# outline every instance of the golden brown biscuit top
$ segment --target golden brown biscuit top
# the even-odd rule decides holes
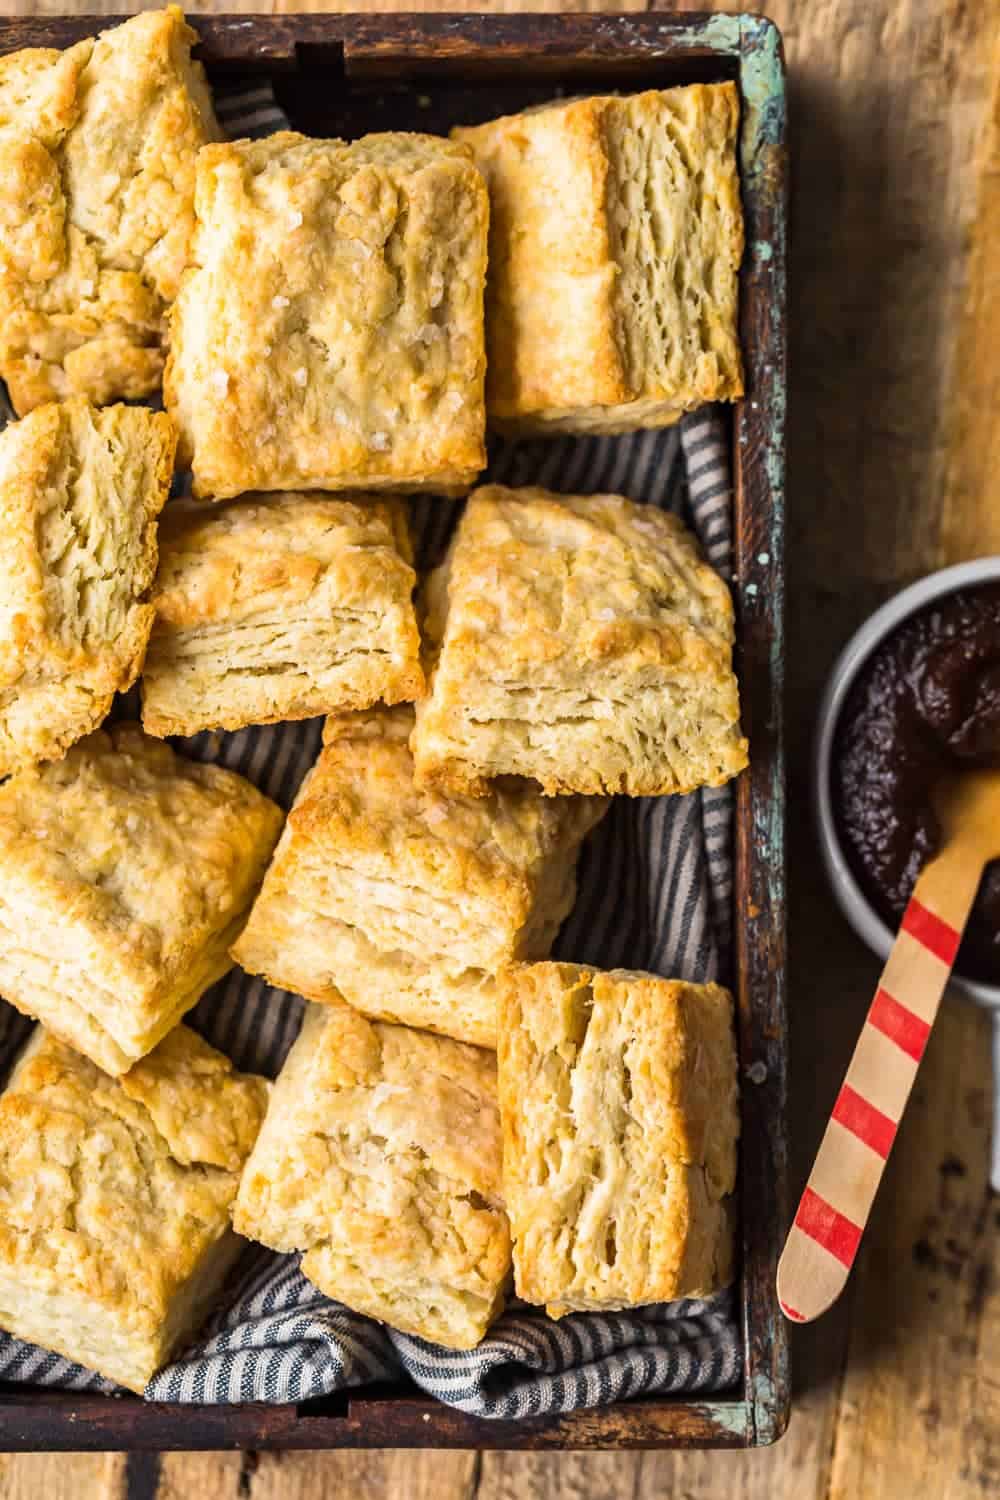
[[[34,265],[15,254],[8,266],[30,280],[41,280],[43,267],[64,267],[73,285],[61,287],[61,300],[105,302],[113,315],[116,276],[123,271],[139,271],[161,298],[171,300],[176,293],[193,229],[194,157],[201,145],[219,135],[201,65],[191,64],[187,50],[197,38],[176,5],[163,10],[145,13],[62,52],[34,48],[0,61],[0,129],[26,175],[37,174],[30,220],[24,224],[24,245]]]
[[[98,36],[79,81],[79,118],[67,141],[63,163],[72,223],[101,249],[101,260],[111,267],[141,270],[160,296],[169,301],[176,295],[194,224],[193,205],[194,163],[197,150],[219,134],[201,66],[190,62],[188,50],[198,36],[185,22],[179,7],[171,6],[161,12],[149,12]]]
[[[412,707],[403,706],[326,719],[324,748],[289,818],[291,840],[305,839],[332,851],[346,851],[365,860],[384,859],[400,882],[430,889],[442,895],[483,897],[505,908],[518,926],[529,919],[535,897],[535,884],[552,852],[566,842],[575,844],[602,816],[607,804],[600,798],[545,799],[532,785],[511,780],[494,784],[488,796],[478,798],[448,795],[415,787],[409,742],[414,720]]]
[[[196,37],[176,5],[139,15],[63,52],[32,49],[0,61],[0,364],[14,407],[22,414],[44,402],[78,393],[102,404],[120,397],[142,398],[157,388],[162,372],[166,306],[176,295],[194,227],[194,162],[199,147],[219,134],[202,66],[189,58]]]
[[[488,1052],[401,1026],[371,1022],[342,1003],[307,1007],[302,1030],[279,1076],[261,1134],[244,1171],[233,1219],[239,1231],[280,1250],[306,1250],[303,1272],[328,1294],[397,1327],[464,1348],[477,1344],[495,1310],[510,1266],[509,1231],[500,1195],[501,1146],[494,1059]]]
[[[67,50],[39,48],[26,49],[0,57],[0,130],[10,129],[33,135],[47,146],[55,145],[76,119],[78,77],[93,51],[93,41],[88,39]]]
[[[297,1073],[295,1099],[284,1129],[295,1138],[344,1136],[345,1149],[353,1145],[371,1168],[369,1141],[378,1137],[395,1170],[408,1161],[415,1173],[414,1188],[418,1192],[420,1172],[432,1172],[477,1191],[494,1207],[501,1205],[499,1116],[496,1098],[496,1059],[489,1051],[401,1026],[369,1021],[344,1005],[310,1008],[308,1013],[314,1045],[303,1072]]]
[[[127,1097],[143,1106],[176,1161],[182,1166],[202,1164],[238,1174],[254,1143],[267,1105],[268,1084],[258,1076],[237,1074],[228,1058],[184,1025],[178,1025],[156,1047],[116,1081]]]
[[[338,607],[365,606],[399,587],[411,589],[414,581],[405,506],[398,500],[336,498],[291,492],[277,495],[251,495],[207,511],[203,505],[174,504],[164,515],[159,532],[160,561],[155,600],[158,617],[177,629],[194,628],[218,620],[232,622],[272,607],[289,612],[311,600]]]
[[[263,483],[268,488],[330,488],[352,474],[386,482],[423,481],[455,469],[463,480],[483,466],[483,296],[488,208],[486,188],[466,148],[426,135],[380,134],[350,144],[279,132],[263,139],[210,146],[198,156],[194,258],[172,318],[173,346],[165,377],[165,398],[194,454],[195,494],[224,497]]]
[[[125,631],[135,599],[134,580],[151,572],[155,557],[150,524],[166,502],[177,436],[170,417],[143,408],[119,406],[98,410],[77,397],[64,403],[44,405],[0,434],[0,687],[15,683],[26,670],[70,669],[83,665],[97,651],[110,648]]]
[[[225,1058],[181,1026],[126,1078],[114,1081],[86,1059],[38,1027],[0,1100],[0,1258],[35,1284],[51,1280],[123,1313],[131,1330],[152,1332],[161,1324],[174,1292],[194,1270],[205,1248],[225,1231],[242,1161],[256,1136],[265,1109],[267,1085],[262,1079],[237,1073]]]
[[[151,1006],[167,981],[179,981],[190,958],[248,904],[281,824],[281,811],[242,777],[222,768],[188,761],[128,723],[89,736],[71,749],[64,760],[17,773],[0,786],[0,890],[8,904],[41,903],[96,945],[109,987],[123,986],[136,1006],[143,994]]]
[[[601,671],[638,671],[647,665],[728,666],[733,634],[732,604],[726,583],[701,558],[696,544],[677,516],[615,495],[558,496],[538,488],[511,489],[486,485],[471,496],[446,561],[428,581],[426,631],[435,646],[445,637],[436,692],[471,670],[486,680],[509,680],[523,673],[533,682]]]

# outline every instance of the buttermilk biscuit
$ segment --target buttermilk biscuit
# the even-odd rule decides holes
[[[747,745],[739,726],[738,688],[732,667],[733,613],[728,587],[701,558],[696,542],[674,515],[614,495],[557,496],[536,488],[513,490],[487,485],[471,497],[444,563],[428,580],[426,633],[437,659],[412,740],[418,783],[479,796],[492,778],[512,774],[536,779],[548,795],[572,792],[646,795],[687,792],[702,785],[720,785],[747,765]]]
[[[0,1328],[56,1352],[140,1393],[175,1349],[195,1332],[243,1246],[231,1228],[230,1213],[242,1166],[256,1137],[266,1107],[267,1085],[262,1078],[236,1073],[227,1059],[182,1025],[120,1080],[111,1077],[38,1026],[0,1099]]]
[[[281,826],[281,811],[240,776],[223,768],[186,761],[161,742],[143,737],[137,726],[124,724],[94,734],[71,749],[63,761],[19,772],[0,786],[0,994],[113,1075],[123,1073],[157,1043],[231,965],[227,950],[244,922]]]
[[[623,970],[604,973],[560,962],[515,966],[500,977],[498,1071],[503,1138],[504,1192],[513,1233],[516,1293],[558,1317],[569,1311],[603,1311],[708,1293],[727,1283],[732,1273],[732,1241],[728,1197],[735,1185],[738,1126],[735,1050],[731,996],[716,984],[695,985]]]
[[[27,49],[0,59],[0,372],[18,412],[77,393],[99,404],[151,394],[161,382],[166,311],[176,294],[193,230],[194,162],[200,146],[219,135],[203,71],[189,56],[196,37],[176,5],[144,14],[67,50]]]
[[[391,703],[419,697],[424,687],[412,593],[415,580],[403,501],[294,495],[252,496],[214,508],[173,504],[162,519],[159,536],[160,563],[154,598],[156,616],[143,674],[143,727],[154,735],[189,735],[207,728],[238,729],[247,725],[300,719],[336,710],[365,708],[380,700]]]
[[[195,496],[219,499],[250,490],[377,488],[463,492],[485,464],[483,295],[488,213],[487,191],[467,149],[427,135],[376,134],[350,144],[281,132],[265,138],[208,147],[198,157],[193,265],[185,275],[172,320],[172,346],[165,377],[165,400],[181,428],[182,448],[193,465]]]
[[[471,146],[489,184],[491,208],[487,302],[487,404],[491,423],[515,431],[619,432],[671,424],[681,412],[706,401],[736,398],[743,390],[737,323],[737,274],[744,244],[736,156],[739,99],[733,82],[573,101],[451,132],[454,138]]]
[[[414,717],[408,707],[328,719],[321,756],[302,786],[248,924],[232,952],[238,963],[275,984],[320,1002],[343,1000],[371,1015],[422,1027],[484,1046],[496,1045],[494,970],[515,958],[544,957],[575,898],[575,865],[580,843],[605,811],[603,800],[576,798],[547,802],[528,784],[500,785],[480,800],[416,789],[408,741]]]
[[[0,433],[0,776],[39,760],[54,759],[103,720],[117,691],[125,691],[138,675],[154,616],[148,597],[157,561],[156,519],[168,496],[177,436],[169,417],[140,408],[117,406],[99,411],[76,397],[66,403],[45,405]]]
[[[500,1138],[494,1057],[488,1052],[404,1027],[371,1022],[341,1003],[330,1007],[308,1006],[302,1030],[275,1085],[264,1126],[243,1174],[233,1218],[238,1232],[283,1252],[304,1251],[301,1270],[323,1293],[393,1327],[454,1348],[474,1348],[501,1310],[510,1266],[509,1232],[500,1194]]]

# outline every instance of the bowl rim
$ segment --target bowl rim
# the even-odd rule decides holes
[[[929,604],[961,588],[1000,581],[1000,555],[993,555],[943,568],[924,577],[896,593],[866,619],[841,650],[828,677],[818,714],[813,751],[814,809],[822,862],[840,910],[861,941],[879,958],[886,959],[896,937],[865,897],[850,867],[840,841],[834,813],[831,777],[834,738],[844,701],[861,667],[885,638],[906,619]],[[1000,1011],[1000,987],[953,974],[951,985],[984,1007]]]

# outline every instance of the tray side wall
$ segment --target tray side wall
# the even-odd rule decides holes
[[[780,35],[770,22],[748,16],[741,19],[741,163],[746,239],[741,306],[741,342],[747,354],[747,392],[736,411],[734,426],[737,540],[738,667],[752,761],[737,790],[736,936],[742,1071],[742,1159],[744,1302],[747,1398],[751,1413],[753,1446],[774,1442],[786,1428],[789,1411],[789,1377],[786,1326],[776,1305],[775,1274],[786,1223],[786,1163],[787,1027],[785,987],[785,936],[784,765],[782,707],[784,651],[784,483],[786,370],[785,310],[787,166],[784,66]]]
[[[789,1397],[786,1334],[774,1293],[774,1275],[785,1218],[785,994],[784,775],[781,716],[783,587],[786,173],[784,68],[779,34],[771,22],[751,16],[368,15],[194,16],[203,58],[214,69],[292,74],[300,66],[325,69],[333,86],[416,77],[489,80],[510,77],[636,86],[652,77],[661,85],[724,76],[738,77],[743,107],[741,162],[748,251],[741,277],[741,332],[747,364],[747,397],[735,408],[734,445],[738,662],[753,763],[738,784],[735,901],[740,1057],[743,1070],[741,1172],[745,1367],[743,1392],[717,1399],[652,1398],[549,1420],[494,1424],[406,1392],[348,1392],[302,1408],[265,1406],[179,1408],[15,1387],[0,1390],[0,1450],[132,1450],[367,1447],[552,1448],[743,1447],[773,1442],[786,1427]],[[0,54],[24,46],[66,46],[107,26],[108,17],[0,18]]]

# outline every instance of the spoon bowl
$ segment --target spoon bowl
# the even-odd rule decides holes
[[[950,841],[962,830],[968,830],[967,835],[981,852],[984,864],[1000,857],[1000,768],[967,771],[947,778],[934,789],[934,804],[945,838]]]

